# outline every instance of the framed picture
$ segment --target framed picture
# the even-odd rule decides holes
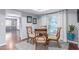
[[[32,23],[32,16],[27,16],[27,23]]]
[[[37,18],[33,18],[33,24],[37,24]]]

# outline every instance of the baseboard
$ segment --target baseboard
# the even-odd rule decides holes
[[[78,44],[78,42],[72,41],[68,41],[68,42],[76,44]]]
[[[27,37],[23,37],[22,39],[20,36],[21,40],[28,38]]]
[[[28,39],[29,38],[25,38],[23,39],[21,40],[23,41]]]
[[[2,46],[6,45],[6,43],[2,43],[1,45],[0,43],[0,46]]]

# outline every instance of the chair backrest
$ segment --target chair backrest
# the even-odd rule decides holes
[[[35,36],[38,37],[44,37],[42,36],[46,37],[46,41],[47,39],[47,29],[35,29]]]
[[[35,35],[38,36],[42,36],[47,34],[47,29],[35,29]]]
[[[27,28],[26,26],[27,31],[27,35],[29,38],[29,34],[32,34],[32,28],[33,27],[29,26]]]
[[[61,27],[58,27],[57,30],[57,35],[56,33],[57,39],[58,41],[60,37],[60,35]]]

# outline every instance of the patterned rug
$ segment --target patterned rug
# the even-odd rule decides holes
[[[16,46],[16,50],[68,50],[68,43],[64,42],[60,42],[61,46],[61,48],[58,48],[56,42],[49,42],[51,43],[47,46],[42,45],[44,44],[37,44],[37,48],[35,45],[36,44],[28,43],[26,42],[28,41],[22,41],[24,42],[17,43]]]

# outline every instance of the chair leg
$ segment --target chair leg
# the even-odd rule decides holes
[[[35,50],[37,50],[37,42],[35,45]]]
[[[35,42],[34,37],[32,40],[33,40],[33,45]]]
[[[47,42],[47,45],[49,45],[49,39]]]
[[[29,38],[28,37],[27,42],[29,42]]]
[[[59,41],[57,41],[58,48],[61,48]]]
[[[46,46],[48,44],[46,43],[43,45]]]

